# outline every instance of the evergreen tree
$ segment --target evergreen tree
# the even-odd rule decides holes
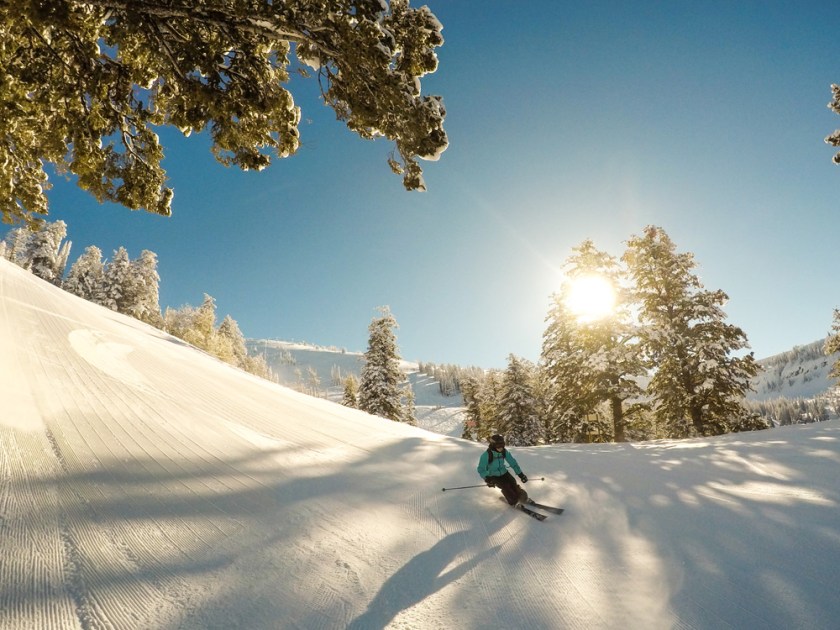
[[[248,355],[244,336],[237,323],[230,315],[226,315],[223,319],[216,332],[217,336],[220,340],[220,344],[224,344],[225,348],[229,348],[230,356],[229,362],[240,367],[245,368],[247,364]]]
[[[216,307],[214,298],[208,294],[204,294],[202,305],[195,310],[190,328],[186,333],[185,340],[189,343],[210,353],[215,354],[217,349],[215,323],[216,321]]]
[[[124,247],[120,246],[113,254],[112,258],[105,266],[103,288],[103,305],[110,309],[121,313],[128,314],[129,299],[134,293],[134,286],[135,280],[128,253]]]
[[[502,378],[502,390],[499,408],[499,432],[505,435],[507,442],[513,446],[525,446],[538,444],[541,440],[542,434],[535,396],[533,390],[534,368],[532,364],[511,354],[508,358],[508,366]]]
[[[29,237],[24,255],[25,267],[35,275],[53,284],[60,285],[69,249],[62,247],[62,242],[66,235],[66,224],[62,220],[51,223],[46,223]]]
[[[503,373],[497,370],[489,370],[481,381],[478,394],[479,400],[481,423],[479,430],[478,441],[487,442],[491,435],[501,432],[504,425],[501,416],[501,402],[503,391]]]
[[[359,390],[359,408],[369,413],[397,421],[404,419],[401,403],[400,385],[405,378],[399,367],[399,357],[394,330],[398,324],[387,306],[380,308],[381,316],[373,319],[369,327],[369,338],[368,347],[365,353]]]
[[[301,113],[288,89],[292,68],[305,64],[315,70],[323,100],[351,130],[367,140],[383,135],[396,145],[389,163],[408,189],[423,189],[422,172],[417,159],[436,159],[448,144],[443,125],[445,110],[440,97],[422,94],[420,78],[437,69],[436,48],[442,45],[441,24],[427,7],[411,8],[407,0],[387,2],[363,0],[204,0],[195,3],[154,0],[53,0],[47,1],[9,0],[4,6],[1,105],[4,132],[0,138],[0,212],[6,223],[47,214],[47,163],[77,176],[78,185],[99,199],[169,215],[173,192],[166,186],[157,127],[169,125],[187,135],[208,131],[213,154],[222,163],[256,171],[269,165],[273,157],[288,157],[298,150]]]
[[[722,306],[729,297],[722,291],[707,291],[693,272],[695,264],[691,253],[678,253],[673,242],[661,228],[649,225],[642,235],[630,238],[624,258],[635,282],[642,332],[642,342],[654,372],[647,391],[654,401],[654,413],[659,421],[669,426],[673,437],[679,437],[691,434],[712,435],[728,432],[748,414],[743,405],[744,396],[750,388],[750,379],[757,374],[758,367],[751,353],[736,358],[732,353],[748,347],[747,337],[740,328],[726,323]]]
[[[824,350],[825,354],[830,356],[840,352],[840,309],[835,309],[833,315],[833,320],[831,328],[832,333],[826,340]],[[831,378],[840,379],[840,358],[838,358],[833,365],[829,375]]]
[[[402,421],[413,426],[416,426],[416,399],[415,394],[410,382],[405,381],[401,389],[402,397],[403,414]]]
[[[559,442],[574,442],[584,440],[588,432],[587,421],[595,412],[597,401],[588,383],[587,356],[581,352],[577,334],[576,318],[567,306],[565,296],[566,287],[562,287],[560,292],[554,296],[547,318],[548,325],[543,336],[542,360],[545,377],[549,381],[547,410],[549,431]]]
[[[463,431],[461,436],[463,439],[478,440],[481,433],[481,428],[483,421],[481,414],[480,395],[480,383],[479,378],[473,376],[463,380],[461,384],[463,397],[465,406]]]
[[[92,302],[99,304],[104,303],[104,267],[101,250],[95,246],[89,246],[71,267],[63,286],[64,290]]]
[[[560,418],[583,418],[594,413],[602,403],[608,403],[612,420],[611,433],[616,442],[626,440],[624,402],[641,394],[637,379],[645,373],[636,338],[636,329],[631,321],[628,291],[623,290],[624,274],[615,258],[596,249],[589,239],[574,249],[574,253],[565,263],[566,279],[560,293],[554,297],[554,305],[547,318],[549,325],[544,335],[542,359],[546,373],[555,386],[551,389],[555,396],[554,410]],[[613,289],[616,299],[612,311],[597,318],[589,318],[571,313],[566,303],[574,283],[596,278]]]
[[[358,392],[359,384],[357,378],[352,373],[344,379],[344,386],[342,404],[345,406],[352,408],[358,408]]]
[[[148,250],[143,250],[139,258],[131,262],[131,278],[130,285],[131,293],[125,297],[125,304],[126,312],[139,320],[157,327],[162,327],[163,323],[159,303],[159,287],[160,277],[157,270],[158,263],[156,254]]]
[[[4,240],[6,247],[5,255],[6,259],[22,267],[26,267],[25,253],[27,249],[27,245],[32,235],[32,231],[25,228],[17,228],[10,231]]]

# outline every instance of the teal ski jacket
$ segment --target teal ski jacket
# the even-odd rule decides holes
[[[477,468],[478,473],[483,479],[489,476],[502,476],[507,472],[506,461],[514,471],[518,476],[522,472],[516,460],[506,448],[500,453],[496,451],[492,451],[492,461],[488,462],[491,451],[488,449],[483,452],[479,460]]]

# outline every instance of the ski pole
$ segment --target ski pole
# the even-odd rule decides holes
[[[486,484],[480,484],[476,485],[471,485],[458,487],[446,488],[447,487],[442,488],[442,491],[453,490],[470,488],[485,487],[486,487]]]

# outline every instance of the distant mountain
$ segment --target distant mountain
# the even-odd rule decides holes
[[[245,341],[249,353],[263,355],[279,383],[306,393],[323,397],[339,403],[343,396],[343,382],[351,373],[359,379],[365,356],[360,352],[350,352],[342,348],[287,341],[250,339]],[[441,393],[438,381],[420,372],[418,363],[402,361],[401,367],[413,389],[415,397],[417,424],[422,428],[449,436],[460,437],[463,429],[463,400],[460,394],[446,396]]]
[[[753,391],[748,396],[749,400],[764,401],[777,398],[795,399],[800,398],[809,399],[821,394],[826,394],[835,387],[835,380],[828,376],[834,363],[840,358],[840,354],[829,356],[824,354],[825,339],[802,346],[798,346],[789,351],[757,361],[763,369],[753,381]]]

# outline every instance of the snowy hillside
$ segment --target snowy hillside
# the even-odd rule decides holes
[[[246,345],[250,354],[263,356],[280,383],[303,392],[323,397],[340,403],[343,393],[342,380],[352,374],[359,379],[365,356],[360,352],[349,352],[343,349],[296,342],[272,340],[247,340]],[[416,416],[418,426],[446,435],[457,437],[463,434],[463,400],[460,395],[446,396],[441,393],[438,382],[420,371],[417,363],[402,360],[401,366],[415,394]]]
[[[753,380],[753,392],[748,395],[748,399],[761,401],[779,398],[802,398],[809,399],[826,393],[834,387],[836,381],[828,376],[834,363],[839,359],[840,355],[826,356],[823,350],[825,343],[823,339],[759,361],[763,371]]]
[[[0,259],[0,627],[5,629],[124,628],[373,629],[588,628],[695,628],[836,629],[840,611],[837,586],[840,575],[840,421],[709,439],[614,445],[565,445],[515,449],[515,454],[532,481],[525,487],[542,502],[565,506],[566,513],[539,523],[499,502],[497,491],[483,487],[442,492],[440,488],[475,484],[480,445],[377,418],[261,380],[222,363],[146,325],[73,297]]]

